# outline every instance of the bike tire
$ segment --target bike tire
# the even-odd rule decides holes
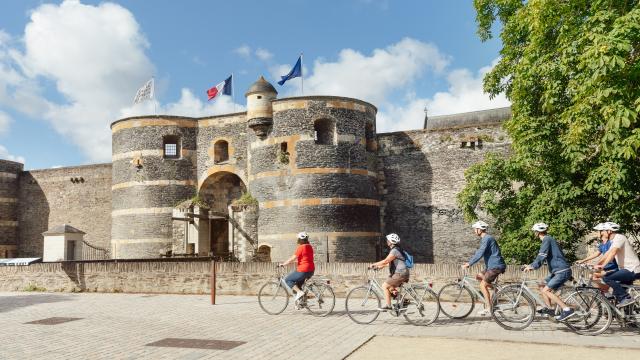
[[[426,326],[431,324],[437,320],[440,312],[440,307],[437,294],[430,288],[424,285],[415,285],[412,287],[417,299],[414,299],[408,295],[405,290],[405,295],[404,299],[409,299],[409,303],[403,308],[403,315],[407,321],[413,325],[422,326]]]
[[[264,283],[264,285],[260,288],[258,295],[259,304],[263,311],[271,315],[277,315],[283,312],[287,307],[289,300],[289,295],[287,291],[281,283],[275,281]]]
[[[595,336],[603,333],[609,329],[613,321],[613,312],[609,303],[598,291],[587,289],[577,290],[566,298],[565,302],[574,306],[577,314],[562,323],[577,334],[589,336]]]
[[[440,309],[444,315],[452,319],[462,319],[467,317],[473,310],[475,306],[475,299],[471,291],[465,285],[461,285],[458,283],[449,283],[440,289],[438,296]]]
[[[346,311],[351,320],[359,324],[369,324],[376,320],[380,313],[379,309],[381,305],[381,299],[378,294],[367,286],[360,286],[351,290],[346,297],[345,304]]]
[[[307,296],[306,301],[306,308],[313,316],[323,317],[329,315],[333,310],[335,306],[335,293],[329,284],[315,283],[308,286],[308,291],[314,295],[312,296]]]
[[[522,330],[528,327],[534,320],[536,312],[536,302],[529,294],[523,291],[520,285],[504,287],[494,294],[492,301],[491,312],[491,316],[494,321],[503,328],[507,330]]]

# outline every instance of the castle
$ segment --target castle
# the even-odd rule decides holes
[[[426,118],[424,129],[389,133],[376,133],[376,106],[357,99],[329,96],[305,96],[278,99],[276,89],[262,77],[246,91],[247,111],[204,118],[194,118],[158,115],[125,118],[112,123],[112,163],[106,164],[26,171],[20,163],[0,160],[0,257],[43,257],[43,232],[66,223],[86,234],[80,250],[66,260],[102,258],[153,258],[172,255],[215,256],[225,259],[282,261],[292,255],[296,245],[295,233],[307,231],[316,250],[316,260],[333,262],[370,261],[381,255],[385,233],[396,232],[412,251],[417,262],[448,262],[466,259],[478,244],[456,205],[456,195],[464,185],[464,170],[491,151],[507,152],[510,142],[500,124],[510,113],[508,108]]]

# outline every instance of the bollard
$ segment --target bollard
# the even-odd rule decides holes
[[[216,304],[216,267],[215,260],[212,260],[211,265],[211,276],[210,280],[211,296],[211,304],[214,305]]]

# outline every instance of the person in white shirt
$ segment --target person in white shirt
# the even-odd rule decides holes
[[[628,239],[623,235],[619,233],[620,227],[617,223],[607,222],[605,225],[605,230],[609,239],[612,243],[610,248],[605,255],[595,267],[602,268],[615,257],[619,269],[609,273],[603,277],[604,282],[611,287],[618,303],[617,307],[623,307],[631,304],[635,302],[628,294],[626,289],[622,285],[631,285],[635,279],[640,279],[640,261]]]

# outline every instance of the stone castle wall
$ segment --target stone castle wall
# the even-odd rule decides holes
[[[70,262],[35,264],[30,266],[0,267],[0,291],[19,291],[36,288],[46,291],[75,292],[79,291],[96,292],[159,293],[205,294],[210,292],[211,269],[212,263],[202,258],[194,261],[169,261],[165,260],[89,262]],[[276,263],[239,263],[216,263],[216,294],[221,295],[256,295],[263,284],[274,279]],[[316,263],[316,277],[329,279],[337,297],[344,297],[350,289],[365,284],[367,263]],[[442,286],[461,276],[459,264],[416,264],[411,273],[411,282],[431,282],[436,293]],[[499,277],[501,281],[520,280],[522,275],[517,265],[510,265],[505,273]],[[546,274],[546,266],[528,274],[530,279],[542,279]],[[383,281],[388,273],[386,268],[377,273],[378,281]],[[469,270],[471,274],[481,269],[478,264]],[[292,265],[286,271],[294,270]]]
[[[456,197],[465,185],[464,171],[473,164],[481,161],[488,152],[507,152],[510,144],[501,126],[487,125],[478,127],[467,127],[452,129],[424,130],[379,134],[379,147],[378,154],[381,164],[379,188],[382,194],[381,215],[384,233],[397,232],[405,244],[415,253],[416,261],[442,263],[454,262],[460,263],[468,259],[478,246],[478,240],[471,231],[456,203]]]
[[[18,255],[22,257],[43,257],[43,238],[41,234],[54,226],[68,224],[86,233],[84,240],[97,247],[108,249],[110,245],[111,233],[111,186],[112,168],[111,164],[92,165],[41,170],[26,171],[21,173],[18,178],[19,185],[18,189]]]
[[[0,160],[0,258],[7,257],[13,257],[17,255],[18,235],[19,224],[18,219],[18,191],[19,187],[18,178],[24,166],[20,163],[4,160]]]

